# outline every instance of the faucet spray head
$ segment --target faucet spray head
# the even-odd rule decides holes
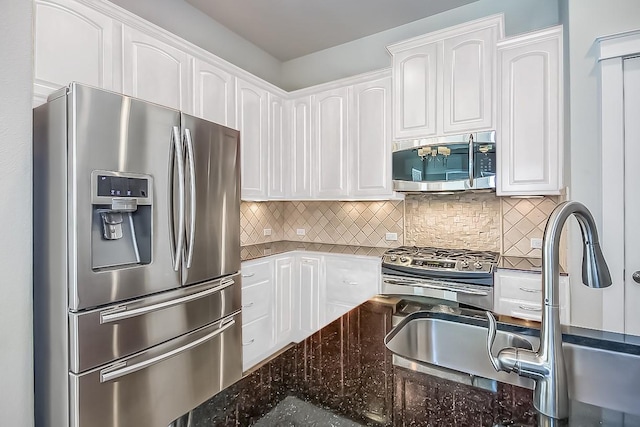
[[[582,280],[584,284],[592,288],[606,288],[612,284],[612,279],[601,249],[599,243],[587,242],[589,243],[584,244],[582,268]]]

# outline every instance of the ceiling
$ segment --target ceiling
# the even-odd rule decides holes
[[[471,3],[478,0],[185,0],[189,3],[232,31],[256,45],[282,62],[335,46]]]

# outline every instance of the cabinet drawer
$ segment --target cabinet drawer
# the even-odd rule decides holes
[[[541,321],[542,307],[541,301],[535,303],[533,302],[516,300],[501,298],[499,301],[499,310],[500,314],[508,315],[508,316],[531,320]]]
[[[245,325],[259,318],[270,314],[272,304],[273,288],[271,280],[266,280],[255,284],[242,286],[242,301],[243,323]]]
[[[500,292],[500,297],[508,299],[522,300],[538,304],[542,304],[542,290],[541,279],[539,276],[537,280],[526,280],[514,282],[503,283]]]
[[[241,270],[243,287],[249,286],[267,280],[271,280],[272,276],[272,260],[259,260],[255,261],[242,262],[241,266]]]
[[[273,318],[269,315],[257,319],[252,322],[245,324],[242,329],[243,371],[251,367],[270,354],[270,351],[273,346]]]
[[[357,258],[349,259],[329,257],[325,257],[326,267],[326,294],[327,300],[357,305],[365,301],[369,298],[379,293],[380,281],[380,261],[377,259],[370,260]]]

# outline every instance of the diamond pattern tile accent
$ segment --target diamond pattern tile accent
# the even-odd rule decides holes
[[[530,257],[540,258],[542,255],[541,249],[531,249],[530,244],[530,238],[542,238],[547,221],[549,215],[559,202],[559,197],[544,197],[542,198],[519,199],[509,198],[502,198],[503,222],[503,255],[507,256]]]
[[[284,214],[284,202],[241,202],[240,211],[241,241],[241,245],[249,245],[269,242],[282,240],[283,236],[282,232],[283,228]],[[264,229],[270,228],[273,233],[269,236],[264,236]]]
[[[306,242],[329,243],[343,245],[357,245],[377,247],[395,247],[403,244],[404,218],[404,203],[400,201],[368,202],[349,202],[327,201],[320,202],[298,201],[284,203],[284,212],[283,235],[285,240]],[[397,233],[399,241],[385,241],[386,232]],[[297,236],[297,229],[305,229],[305,236]]]

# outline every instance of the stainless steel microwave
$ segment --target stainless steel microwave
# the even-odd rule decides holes
[[[496,149],[495,130],[486,132],[468,133],[463,135],[447,136],[435,138],[393,142],[392,166],[393,186],[395,191],[406,192],[441,192],[486,189],[495,189],[496,176]]]

